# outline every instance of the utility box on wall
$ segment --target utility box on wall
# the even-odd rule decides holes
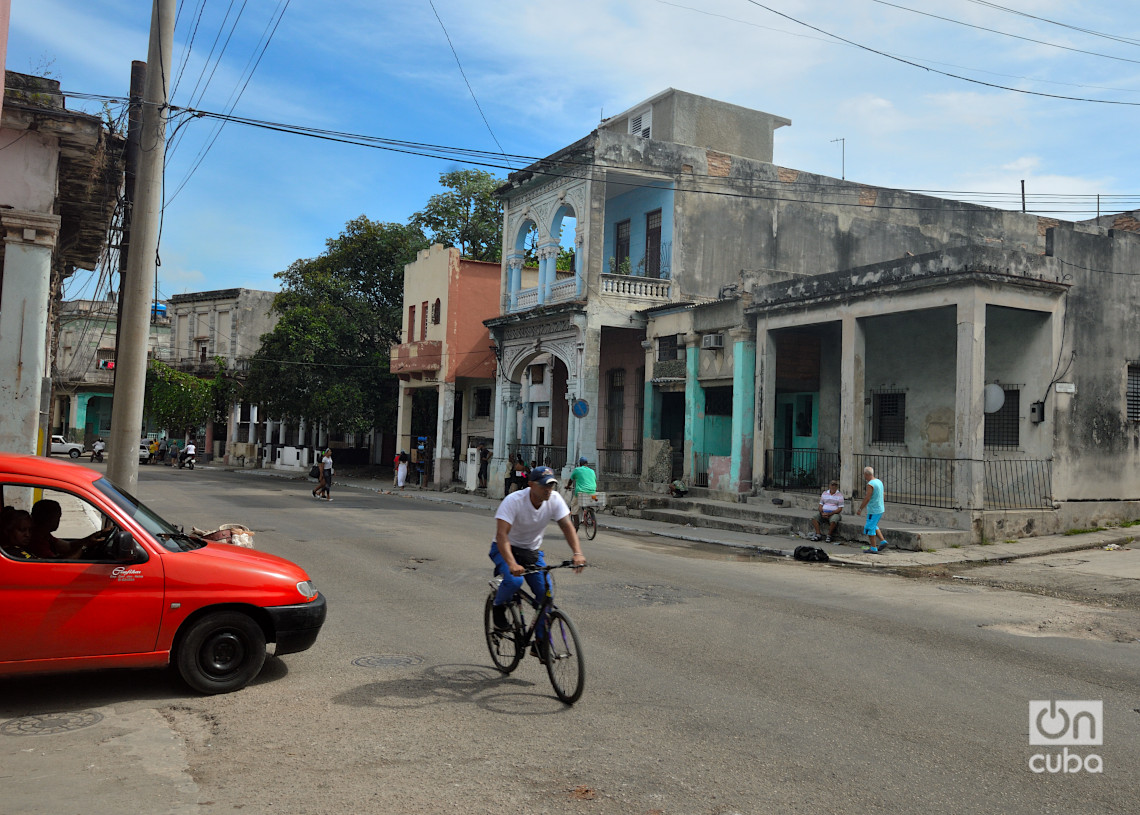
[[[1030,408],[1030,420],[1034,423],[1041,423],[1045,421],[1044,410],[1044,402],[1039,401],[1031,403]]]

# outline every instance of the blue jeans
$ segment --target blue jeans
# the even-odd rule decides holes
[[[523,585],[524,578],[537,599],[541,602],[547,591],[548,575],[544,573],[529,574],[524,577],[519,577],[512,575],[496,544],[492,542],[489,556],[495,564],[495,573],[503,578],[495,596],[494,605],[504,605],[509,602]],[[537,560],[526,568],[539,568],[545,566],[544,553],[540,549],[536,552]],[[540,621],[540,630],[536,632],[541,637],[543,627]]]

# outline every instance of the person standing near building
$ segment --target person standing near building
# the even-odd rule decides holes
[[[579,495],[584,494],[592,494],[597,492],[597,483],[595,471],[588,466],[588,460],[584,457],[580,457],[577,466],[572,471],[565,487],[571,491],[570,511],[573,519],[575,530],[579,528],[580,516],[580,504]]]
[[[864,467],[864,478],[867,483],[865,494],[862,502],[856,512],[857,517],[866,508],[868,513],[863,532],[868,536],[868,544],[864,546],[862,551],[872,553],[880,553],[885,549],[887,544],[879,526],[879,522],[885,512],[884,485],[880,479],[876,478],[872,466]]]
[[[407,473],[410,457],[406,451],[401,450],[397,457],[397,486],[402,490],[406,483]]]
[[[331,494],[332,478],[334,473],[332,452],[331,448],[327,448],[324,452],[321,461],[321,469],[322,481],[319,496],[331,502]]]

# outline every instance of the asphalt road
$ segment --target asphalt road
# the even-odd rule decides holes
[[[491,515],[402,497],[335,489],[331,505],[311,499],[307,483],[200,469],[193,472],[143,467],[138,491],[142,499],[187,529],[237,521],[256,530],[256,546],[302,563],[329,599],[329,618],[311,651],[268,660],[261,677],[244,691],[220,697],[195,697],[162,671],[120,672],[0,681],[0,812],[6,813],[602,813],[1134,813],[1140,796],[1140,614],[953,581],[925,581],[822,565],[768,559],[604,531],[585,549],[592,566],[580,575],[558,574],[558,602],[575,619],[586,645],[588,679],[583,699],[571,709],[555,699],[542,667],[530,657],[508,678],[492,668],[480,630],[493,522]],[[1033,773],[1030,758],[1062,748],[1030,746],[1029,703],[1049,699],[1103,701],[1103,746],[1067,747],[1069,754],[1099,756],[1102,773]],[[13,735],[22,716],[62,723],[54,735]],[[551,561],[567,550],[552,526],[547,548]]]

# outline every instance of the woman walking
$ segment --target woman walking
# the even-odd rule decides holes
[[[319,488],[324,499],[331,502],[332,500],[330,492],[331,491],[333,471],[333,461],[331,448],[325,450],[321,462],[321,483]]]
[[[403,489],[405,485],[406,481],[408,467],[409,457],[406,451],[401,450],[398,457],[397,478],[397,484],[399,488]]]

